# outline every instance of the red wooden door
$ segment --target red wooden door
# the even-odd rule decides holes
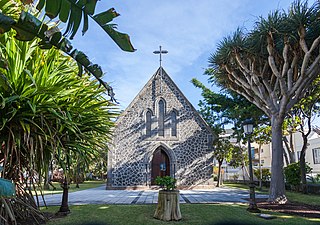
[[[154,185],[155,185],[155,180],[157,176],[170,176],[170,163],[169,158],[165,151],[161,148],[159,148],[154,152],[153,156],[151,170],[151,184]]]

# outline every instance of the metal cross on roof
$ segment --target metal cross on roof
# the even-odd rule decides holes
[[[161,50],[152,52],[155,54],[159,54],[160,56],[160,67],[162,67],[162,63],[161,65],[162,59],[162,54],[166,54],[169,52],[166,50],[162,50],[162,48],[160,45],[159,48]]]

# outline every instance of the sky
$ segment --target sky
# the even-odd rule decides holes
[[[111,1],[98,1],[96,11],[97,13],[113,7],[122,15],[112,21],[118,25],[118,31],[129,34],[133,45],[136,51],[132,53],[122,51],[103,30],[90,20],[89,31],[83,36],[79,33],[72,42],[75,47],[87,54],[92,62],[99,64],[105,73],[103,80],[110,83],[114,90],[121,109],[125,109],[139,92],[159,67],[159,56],[152,52],[159,49],[160,44],[169,53],[163,56],[162,66],[193,105],[198,109],[198,103],[201,98],[201,90],[194,87],[190,81],[195,77],[209,87],[212,85],[207,82],[208,77],[203,74],[208,65],[208,59],[215,50],[220,41],[225,37],[232,34],[239,27],[249,31],[260,16],[264,17],[271,11],[278,9],[288,9],[292,1],[286,0],[163,0],[154,1],[148,0],[123,0]],[[212,90],[219,91],[217,87],[212,86]]]

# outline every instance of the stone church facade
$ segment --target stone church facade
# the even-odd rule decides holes
[[[161,66],[117,120],[111,148],[108,152],[108,164],[107,189],[128,188],[147,188],[155,184],[155,177],[169,175],[177,179],[177,183],[178,187],[201,187],[213,184],[212,173],[212,144],[213,136],[209,127],[171,79]]]

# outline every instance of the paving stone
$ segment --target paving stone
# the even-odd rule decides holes
[[[158,197],[158,191],[152,190],[139,191],[135,191],[105,190],[105,185],[100,187],[76,192],[69,193],[69,205],[99,204],[153,204],[157,203]],[[188,202],[189,203],[217,203],[221,202],[240,203],[245,203],[249,197],[249,192],[238,189],[222,188],[214,188],[216,189],[204,190],[180,190],[180,203],[184,204]],[[55,194],[51,195],[45,195],[45,201],[48,206],[61,204],[62,194]],[[258,198],[266,198],[269,196],[260,194],[255,196]],[[43,206],[44,204],[41,198],[40,201],[40,205]]]

